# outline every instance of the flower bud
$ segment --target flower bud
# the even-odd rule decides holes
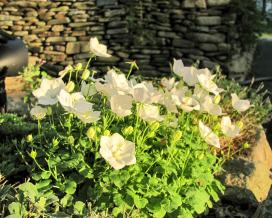
[[[78,63],[75,67],[75,70],[79,71],[82,70],[83,66],[82,63]]]
[[[32,142],[33,141],[33,137],[32,134],[28,134],[30,135],[27,135],[26,140],[28,142]]]
[[[58,145],[59,144],[59,140],[58,139],[54,139],[53,138],[52,143],[54,147]]]
[[[37,155],[37,152],[33,150],[32,150],[30,154],[29,154],[31,158],[36,159]]]
[[[239,121],[235,124],[241,129],[243,129],[244,125],[245,124],[241,121]]]
[[[182,132],[179,130],[177,131],[173,134],[173,141],[176,142],[181,139],[182,135]]]
[[[72,81],[71,81],[66,85],[65,90],[68,92],[72,92],[73,91],[75,87],[75,83]]]
[[[204,158],[204,153],[202,153],[198,155],[198,159],[201,160]]]
[[[85,71],[83,72],[81,77],[83,81],[84,80],[87,80],[89,77],[91,72],[89,71],[91,70],[85,69],[87,70],[83,70]]]
[[[74,144],[75,140],[73,136],[69,136],[68,139],[68,143],[72,145]]]
[[[128,136],[132,134],[134,129],[132,128],[134,127],[131,126],[124,128],[122,132],[123,132],[124,135]]]
[[[51,107],[47,107],[47,113],[49,116],[52,115],[52,108]]]
[[[96,136],[96,131],[94,127],[90,127],[87,131],[86,136],[87,134],[87,136],[90,140],[94,140]]]
[[[244,149],[247,149],[251,147],[250,144],[246,143],[244,143],[243,146]]]
[[[156,132],[159,128],[160,127],[160,123],[158,122],[153,122],[150,127],[150,131],[152,132]]]
[[[106,136],[110,136],[111,134],[109,130],[105,130],[103,135]]]
[[[220,95],[216,95],[213,100],[214,102],[214,104],[219,104],[219,103],[221,100],[221,96]]]

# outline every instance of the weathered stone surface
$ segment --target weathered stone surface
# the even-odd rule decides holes
[[[222,6],[227,5],[232,1],[230,0],[207,0],[208,7],[209,6]]]
[[[226,37],[225,36],[224,34],[216,33],[216,34],[200,33],[196,33],[192,34],[192,35],[196,41],[201,42],[208,42],[219,43],[224,42]]]
[[[80,43],[76,42],[70,42],[68,43],[67,44],[66,49],[66,53],[69,54],[75,54],[80,53]]]
[[[239,204],[250,204],[255,205],[265,200],[268,196],[272,183],[271,177],[272,161],[272,152],[269,144],[268,143],[264,132],[260,130],[256,135],[257,140],[250,150],[247,156],[240,156],[232,160],[226,162],[223,167],[226,171],[220,176],[225,185],[226,183],[227,189],[224,198],[228,199]]]
[[[221,23],[221,17],[217,16],[200,16],[198,17],[197,18],[197,22],[199,25],[210,26],[220,25]]]
[[[200,49],[206,51],[217,51],[218,49],[218,48],[215,44],[207,43],[201,43],[199,46]]]
[[[117,0],[97,0],[96,2],[97,6],[104,6],[117,4]]]

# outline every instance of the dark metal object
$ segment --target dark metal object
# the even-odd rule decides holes
[[[18,75],[19,70],[20,71],[27,65],[28,61],[28,51],[26,47],[22,41],[0,30],[0,112],[6,111],[6,102],[7,100],[4,80],[5,82],[5,77],[10,76],[14,76]]]

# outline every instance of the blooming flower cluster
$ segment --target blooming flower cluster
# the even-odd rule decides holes
[[[177,117],[179,113],[199,113],[207,114],[221,118],[221,133],[228,137],[235,137],[240,134],[241,128],[237,125],[232,123],[231,119],[220,106],[221,94],[225,91],[218,87],[214,80],[215,76],[207,68],[203,69],[198,69],[194,67],[185,67],[182,60],[174,60],[173,67],[173,71],[176,76],[171,78],[163,78],[159,86],[147,81],[138,82],[134,79],[128,79],[125,74],[117,73],[114,69],[110,69],[103,79],[89,79],[90,72],[84,71],[81,82],[77,84],[69,80],[66,85],[63,80],[65,75],[72,71],[69,67],[61,72],[59,78],[51,79],[42,78],[41,86],[32,93],[37,99],[37,105],[31,111],[31,115],[38,119],[42,119],[46,116],[46,112],[41,106],[51,106],[59,103],[65,111],[74,115],[80,119],[84,124],[95,123],[101,121],[101,112],[94,110],[94,103],[91,103],[90,96],[99,95],[108,101],[110,109],[119,120],[129,116],[135,116],[143,121],[148,123],[165,121],[170,113]],[[135,142],[128,141],[117,132],[110,136],[103,135],[100,139],[100,155],[115,169],[120,169],[128,165],[135,164],[136,162]],[[198,126],[200,134],[207,144],[220,148],[220,140],[218,135],[202,120],[198,120]],[[249,100],[240,100],[236,93],[231,93],[231,100],[233,109],[240,113],[244,112],[251,107]],[[90,50],[94,55],[102,57],[111,57],[107,52],[107,47],[99,43],[95,37],[90,40]],[[175,123],[174,119],[169,125]],[[77,88],[78,92],[72,92]]]

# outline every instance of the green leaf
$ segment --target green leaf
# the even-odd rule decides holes
[[[71,194],[71,195],[75,193],[77,187],[77,183],[76,182],[72,180],[69,180],[65,182],[64,185],[64,190],[67,194]]]
[[[46,179],[50,178],[51,174],[51,172],[49,171],[45,171],[41,173],[41,175],[42,179]]]
[[[70,206],[71,205],[73,200],[73,196],[68,194],[66,195],[62,198],[60,202],[63,208],[64,207],[65,209],[66,206]]]
[[[38,197],[39,193],[35,185],[29,182],[27,182],[22,184],[17,188],[23,192],[24,196],[29,198],[31,202],[35,203],[35,198]]]
[[[74,214],[77,215],[82,215],[83,213],[83,211],[85,207],[85,203],[84,203],[80,201],[76,201],[74,205]]]
[[[10,204],[9,203],[8,209],[11,215],[12,214],[19,215],[21,218],[22,212],[22,204],[18,202],[14,202]]]
[[[166,212],[162,207],[161,209],[156,211],[156,212],[153,213],[153,217],[156,218],[161,218],[165,217],[166,213]]]

